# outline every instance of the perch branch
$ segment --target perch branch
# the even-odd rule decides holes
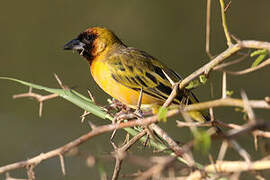
[[[216,164],[206,166],[204,169],[206,172],[213,173],[228,173],[244,171],[254,171],[261,170],[270,169],[270,161],[268,160],[259,160],[261,161],[257,161],[248,163],[244,161],[217,161]]]
[[[108,132],[112,131],[116,129],[120,129],[129,127],[140,126],[148,125],[152,123],[157,122],[157,116],[153,116],[143,119],[136,120],[120,123],[105,125],[97,127],[93,129],[88,133],[70,142],[65,145],[53,150],[46,153],[43,153],[27,160],[18,162],[4,166],[0,167],[0,174],[12,170],[29,166],[30,165],[36,165],[47,159],[54,158],[52,157],[58,156],[67,152],[73,148],[78,146],[95,136]],[[176,115],[177,111],[178,110],[173,110],[169,112],[168,111],[168,116]]]

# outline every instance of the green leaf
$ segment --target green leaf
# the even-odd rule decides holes
[[[266,55],[262,55],[258,56],[251,66],[252,67],[256,67],[257,66],[265,59]]]
[[[239,112],[243,114],[243,118],[244,120],[248,120],[248,116],[245,110],[243,110],[245,109],[241,107],[237,107],[233,109],[237,112]]]
[[[201,83],[204,84],[207,82],[207,79],[205,75],[200,75],[199,78]]]
[[[33,89],[37,89],[47,91],[47,92],[59,94],[59,96],[71,102],[85,110],[86,110],[103,119],[113,120],[113,117],[108,115],[107,113],[103,111],[100,107],[96,105],[88,98],[73,90],[56,89],[50,88],[20,80],[12,78],[6,77],[0,77],[0,79],[14,81],[33,88]],[[150,141],[151,146],[156,148],[160,150],[163,150],[167,148],[167,147],[160,143],[156,143],[155,141]],[[137,135],[138,131],[132,128],[124,128],[125,132],[126,131],[133,136]],[[139,141],[145,142],[147,138],[146,137],[142,137]]]
[[[237,107],[233,109],[237,112],[244,112],[244,109],[241,107]]]
[[[14,81],[27,86],[31,87],[35,89],[43,90],[48,92],[57,94],[61,97],[69,101],[83,109],[103,119],[105,119],[109,117],[110,116],[99,107],[94,104],[90,99],[75,91],[76,90],[68,89],[60,89],[50,88],[43,86],[20,80],[12,78],[4,77],[0,77],[0,79],[2,79]]]
[[[226,93],[227,96],[231,96],[235,93],[234,92],[232,89],[231,91],[227,90]]]
[[[253,51],[250,55],[250,57],[252,57],[263,54],[268,54],[268,50],[264,49],[261,49]]]
[[[259,49],[261,50],[257,50],[251,53],[250,57],[251,55],[251,57],[258,56],[252,64],[251,67],[255,67],[259,65],[265,58],[269,53],[268,50],[264,49]]]
[[[205,75],[200,75],[199,78],[199,80],[197,79],[194,80],[189,83],[186,87],[186,89],[193,89],[201,85],[201,84],[205,84],[207,81],[207,79]]]
[[[100,179],[103,179],[107,177],[107,175],[106,171],[104,167],[104,164],[100,161],[98,161],[97,166],[98,171],[100,176]]]
[[[160,121],[167,122],[167,116],[168,108],[164,107],[160,107],[159,109],[158,116],[158,120]]]
[[[202,152],[203,154],[207,154],[208,153],[211,146],[211,138],[209,134],[205,131],[201,130],[198,130],[194,132],[194,138],[195,136],[194,144],[195,150]]]
[[[186,89],[193,89],[199,86],[200,84],[201,83],[197,80],[194,80],[190,82],[186,87]]]

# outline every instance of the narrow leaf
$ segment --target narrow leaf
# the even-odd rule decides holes
[[[167,116],[168,108],[164,107],[160,107],[159,109],[158,116],[158,120],[161,121],[166,122],[167,120]]]
[[[250,56],[253,57],[258,55],[258,56],[252,64],[251,67],[255,67],[259,65],[265,58],[268,54],[269,53],[268,50],[264,49],[259,49],[261,50],[257,50],[253,52],[252,52]]]

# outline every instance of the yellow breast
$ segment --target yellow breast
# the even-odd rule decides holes
[[[92,76],[99,86],[108,94],[114,98],[127,105],[133,108],[135,108],[138,102],[138,97],[139,99],[140,92],[126,87],[114,80],[111,75],[109,64],[105,62],[107,61],[101,59],[101,57],[96,57],[92,62],[90,68]],[[142,105],[148,107],[146,106],[151,106],[155,104],[162,104],[162,102],[144,93],[142,97]]]

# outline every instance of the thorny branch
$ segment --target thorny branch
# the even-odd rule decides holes
[[[206,52],[212,60],[191,74],[180,82],[174,82],[169,79],[173,88],[171,94],[163,105],[164,108],[168,107],[176,96],[179,89],[183,89],[193,80],[203,74],[208,77],[211,71],[222,71],[223,75],[222,98],[218,99],[185,106],[181,108],[168,111],[167,116],[170,117],[179,114],[186,115],[188,111],[194,111],[207,109],[211,109],[211,122],[202,123],[192,122],[189,117],[185,117],[187,122],[177,121],[179,127],[189,127],[193,132],[198,126],[214,127],[212,126],[231,128],[227,132],[223,133],[222,143],[216,163],[212,158],[210,165],[203,166],[199,168],[199,166],[194,166],[196,163],[191,153],[192,142],[180,147],[176,141],[171,138],[167,132],[155,124],[159,121],[157,116],[152,116],[141,119],[95,127],[89,132],[74,140],[60,147],[45,153],[43,153],[27,160],[18,162],[0,167],[0,174],[19,168],[27,168],[28,179],[35,179],[34,167],[43,161],[55,157],[59,157],[62,173],[66,174],[64,159],[63,155],[67,152],[91,139],[92,138],[101,134],[119,129],[138,126],[149,126],[157,136],[163,139],[167,144],[169,149],[172,150],[174,156],[161,159],[155,165],[144,172],[139,173],[137,179],[146,179],[152,177],[157,178],[161,177],[162,171],[168,168],[177,158],[177,156],[182,156],[186,163],[185,168],[189,168],[190,172],[188,176],[183,176],[176,179],[202,179],[212,174],[212,178],[222,176],[218,173],[233,173],[238,177],[242,171],[259,170],[270,169],[270,161],[266,159],[256,161],[252,161],[248,152],[244,149],[236,142],[235,137],[251,132],[254,136],[255,145],[257,148],[257,135],[266,138],[270,138],[270,132],[266,130],[270,125],[262,120],[257,119],[253,110],[255,108],[266,109],[270,109],[270,98],[266,96],[264,100],[249,100],[246,95],[242,92],[242,99],[231,98],[227,96],[227,78],[228,74],[235,75],[241,75],[253,72],[270,64],[270,59],[265,60],[257,66],[234,72],[225,70],[224,67],[236,64],[244,60],[248,54],[239,59],[232,61],[224,62],[228,58],[244,49],[265,49],[270,51],[270,43],[266,42],[250,40],[239,40],[234,38],[230,33],[228,29],[225,15],[227,8],[231,5],[231,0],[226,6],[223,0],[220,1],[222,24],[228,47],[225,51],[214,57],[210,54],[210,28],[211,0],[207,0],[206,48]],[[215,119],[213,113],[213,107],[242,107],[248,115],[248,120],[246,124],[242,125],[221,122]],[[114,155],[116,162],[112,179],[118,179],[122,163],[125,157],[125,153],[131,146],[145,135],[147,130],[143,130],[121,147],[115,149]],[[29,92],[12,96],[13,98],[30,97],[35,98],[40,104],[39,113],[40,117],[42,113],[43,102],[58,96],[57,94],[43,95],[33,93],[31,87]],[[246,161],[224,161],[227,150],[231,145]],[[62,89],[68,88],[63,85],[59,78],[55,75],[55,76]],[[7,174],[5,179],[13,179]],[[92,94],[90,94],[91,99],[94,101]],[[86,111],[82,117],[84,118],[87,113]],[[174,174],[172,178],[176,178]]]
[[[147,129],[143,130],[143,131],[139,133],[135,136],[133,138],[120,148],[116,148],[114,154],[116,160],[115,165],[115,166],[113,174],[112,179],[113,180],[119,179],[118,178],[120,172],[121,166],[126,154],[125,154],[128,149],[142,137],[147,133]]]
[[[75,147],[76,147],[85,142],[93,137],[106,132],[112,131],[116,129],[126,128],[127,127],[142,126],[149,125],[158,121],[157,116],[152,116],[150,117],[138,120],[135,120],[117,124],[111,124],[98,127],[94,128],[92,131],[65,145],[54,150],[44,153],[32,158],[25,161],[22,161],[8,165],[0,167],[0,174],[14,169],[26,167],[30,165],[34,165],[35,166],[45,160],[61,155]],[[189,105],[184,108],[185,111],[198,110],[206,109],[211,107],[230,106],[235,106],[244,107],[244,103],[243,100],[239,99],[225,98],[227,99],[222,99],[205,102]],[[261,108],[270,109],[270,103],[264,100],[249,100],[250,106],[254,108]],[[168,112],[167,115],[169,117],[176,115],[180,112],[177,108]],[[28,96],[32,97],[32,93],[28,94]],[[258,134],[265,134],[259,131],[258,131]],[[164,134],[161,135],[164,136]],[[27,96],[22,96],[25,97]]]
[[[41,118],[42,114],[43,104],[44,101],[58,97],[58,94],[53,94],[45,95],[45,96],[35,93],[32,92],[32,88],[30,86],[29,91],[28,93],[25,93],[14,95],[13,96],[14,99],[26,97],[32,97],[34,98],[40,103],[39,108],[39,115]]]

